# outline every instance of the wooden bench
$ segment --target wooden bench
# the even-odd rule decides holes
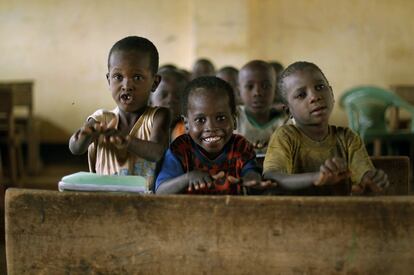
[[[288,197],[184,196],[164,196],[98,193],[81,193],[9,188],[6,193],[6,245],[8,274],[329,274],[412,274],[414,263],[414,196],[385,197]]]

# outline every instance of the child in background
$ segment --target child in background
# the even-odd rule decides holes
[[[242,67],[239,73],[239,81],[241,98],[244,105],[239,107],[237,133],[243,136],[254,145],[256,151],[257,157],[264,157],[270,137],[276,128],[283,124],[286,118],[283,112],[278,111],[272,108],[275,94],[274,94],[276,82],[275,72],[269,64],[260,60],[255,60],[248,63]]]
[[[315,64],[307,62],[296,62],[287,67],[282,73],[277,84],[288,113],[295,119],[295,124],[279,127],[272,136],[264,162],[264,178],[274,180],[283,189],[295,195],[344,195],[352,193],[359,194],[368,191],[378,192],[389,185],[387,176],[382,170],[378,170],[373,167],[363,142],[360,137],[348,128],[333,126],[328,123],[334,104],[334,97],[332,89],[322,71]],[[350,186],[348,179],[352,182]]]
[[[160,77],[157,73],[158,67],[158,52],[155,46],[148,40],[142,37],[130,36],[115,43],[109,52],[108,61],[108,72],[106,76],[113,99],[118,107],[112,110],[98,110],[86,119],[86,123],[71,136],[69,143],[69,148],[73,154],[84,154],[88,149],[88,155],[90,171],[105,175],[140,175],[147,178],[148,189],[151,189],[154,181],[155,165],[162,157],[168,145],[170,114],[168,110],[164,108],[147,106],[150,93],[155,91],[160,81]]]
[[[217,71],[216,76],[228,82],[232,87],[235,94],[236,104],[237,105],[241,105],[242,103],[240,96],[238,80],[238,76],[239,72],[235,67],[230,66],[226,66],[224,67],[223,67]]]
[[[272,184],[268,182],[262,182],[260,171],[256,161],[254,149],[250,143],[240,135],[233,134],[236,122],[236,108],[233,90],[229,84],[223,80],[216,77],[200,77],[190,82],[185,91],[182,103],[186,126],[187,134],[178,137],[170,146],[166,153],[164,161],[156,182],[156,194],[188,193],[207,194],[241,194],[243,186],[260,188]]]
[[[194,79],[198,77],[205,76],[214,76],[215,74],[215,68],[212,62],[208,59],[204,58],[199,58],[201,59],[197,59],[193,66],[192,70],[191,79]]]
[[[182,93],[187,83],[186,77],[182,72],[177,69],[166,67],[159,70],[158,73],[161,77],[161,81],[155,92],[151,94],[151,106],[158,106],[168,108],[170,111],[172,120],[170,132],[171,135],[170,140],[172,141],[178,136],[185,133],[184,123],[181,114],[181,106],[180,102]]]
[[[280,99],[280,94],[277,89],[277,85],[275,85],[275,96],[274,100],[273,105],[274,108],[279,111],[283,111],[283,103],[281,97]],[[283,65],[280,63],[276,61],[269,61],[269,63],[273,68],[275,72],[276,76],[276,84],[278,80],[281,73],[284,69]]]

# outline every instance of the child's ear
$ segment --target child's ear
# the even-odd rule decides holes
[[[333,103],[335,104],[335,99],[332,86],[329,86],[330,91],[331,91]]]
[[[160,83],[161,81],[161,76],[157,74],[154,76],[154,80],[151,90],[151,92],[155,92],[155,91]]]
[[[234,129],[237,129],[237,118],[235,114],[232,118],[233,119],[233,123]]]
[[[106,80],[107,78],[108,85],[110,85],[109,74],[108,72],[106,75]]]
[[[189,127],[188,122],[188,118],[186,116],[182,116],[184,121],[185,131],[188,135]]]
[[[291,116],[289,108],[285,103],[282,108],[283,108],[283,110],[288,117],[290,118]]]

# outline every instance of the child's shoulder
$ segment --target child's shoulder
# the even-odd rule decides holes
[[[253,146],[243,135],[237,134],[236,133],[232,135],[231,142],[237,146],[238,145],[247,144]]]
[[[349,138],[357,137],[360,136],[351,129],[352,128],[342,126],[330,125],[329,124],[330,132],[333,135],[337,136],[340,138],[348,139]]]
[[[298,128],[293,124],[284,124],[279,127],[274,131],[274,135],[280,135],[285,136],[283,135],[290,136],[296,136],[300,135],[300,132]]]
[[[103,109],[99,109],[97,110],[89,116],[88,116],[87,120],[92,119],[98,122],[101,122],[108,123],[113,119],[115,118],[116,120],[118,117],[118,109],[116,108],[112,110]]]
[[[193,148],[191,137],[187,134],[183,134],[174,139],[174,140],[170,145],[170,150],[174,153],[183,153],[187,151],[191,151],[192,146]]]

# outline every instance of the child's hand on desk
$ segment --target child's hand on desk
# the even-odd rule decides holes
[[[278,186],[277,185],[277,183],[273,181],[269,180],[262,180],[261,174],[252,172],[251,173],[247,173],[242,179],[238,179],[232,176],[228,176],[228,180],[232,183],[240,184],[244,187],[262,190],[274,187]]]
[[[209,189],[214,185],[214,181],[219,179],[225,177],[225,172],[221,171],[215,175],[210,175],[209,173],[202,171],[196,170],[194,170],[188,173],[188,191],[190,192],[194,190],[198,190]]]
[[[382,193],[384,189],[388,188],[389,184],[390,184],[388,178],[387,174],[382,170],[378,169],[377,169],[366,172],[363,177],[360,184],[352,186],[352,193],[355,194],[369,193],[378,194]]]
[[[257,173],[247,173],[242,179],[242,185],[245,187],[262,190],[271,188],[277,186],[277,183],[275,181],[267,180],[263,180],[261,175]]]
[[[341,158],[334,157],[334,158],[325,160],[325,163],[320,166],[319,177],[314,183],[315,186],[330,185],[338,183],[343,180],[350,176],[350,171],[348,170],[346,161]]]

